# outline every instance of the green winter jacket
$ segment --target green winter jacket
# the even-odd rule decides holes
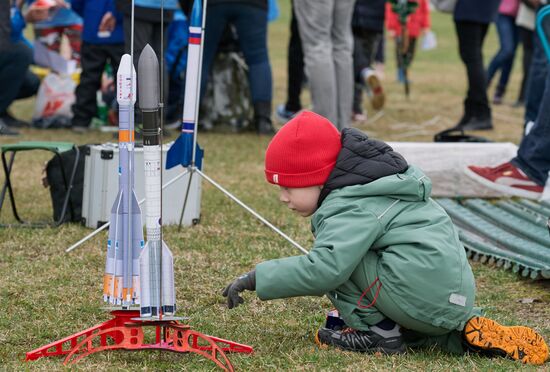
[[[376,270],[376,276],[392,299],[406,314],[419,321],[450,330],[461,329],[471,316],[475,294],[474,278],[456,230],[446,212],[430,198],[431,181],[415,166],[405,166],[403,172],[381,177],[365,183],[331,189],[312,218],[312,231],[315,237],[315,242],[310,254],[267,261],[256,265],[256,290],[260,299],[264,300],[297,296],[328,296],[349,326],[361,329],[365,326],[361,321],[363,309],[357,305],[361,292],[349,293],[349,288],[367,289],[372,283],[367,278],[367,270]],[[370,146],[357,160],[358,151],[352,147],[345,159],[338,157],[336,169],[346,175],[345,162],[357,173],[357,162],[364,164],[363,156],[367,155],[368,170],[388,160],[394,163],[397,154],[385,143],[368,139],[364,134],[354,129],[342,132],[344,151],[351,136],[353,146]],[[333,173],[327,184],[335,178]],[[365,299],[362,304],[369,304],[369,300]],[[369,251],[377,253],[367,255]]]

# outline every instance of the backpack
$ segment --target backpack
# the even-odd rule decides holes
[[[82,216],[82,206],[84,177],[85,155],[87,146],[79,146],[80,155],[67,208],[64,219],[61,223],[70,222],[81,222]],[[53,218],[56,222],[60,218],[67,190],[64,183],[63,179],[61,163],[58,156],[54,156],[46,165],[46,175],[50,190],[53,210]],[[76,154],[74,150],[70,150],[60,154],[64,166],[63,170],[68,184],[76,159]]]

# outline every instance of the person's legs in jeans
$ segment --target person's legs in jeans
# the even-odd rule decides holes
[[[215,4],[217,5],[208,6],[206,17],[205,35],[202,66],[201,81],[201,97],[203,97],[206,91],[206,86],[208,79],[218,47],[219,43],[224,32],[228,21],[228,13],[230,9],[227,5],[221,4]]]
[[[483,63],[482,48],[487,31],[489,25],[473,22],[455,21],[456,30],[459,43],[459,50],[461,59],[465,65],[467,71],[468,85],[468,89],[466,98],[464,102],[464,116],[459,124],[465,122],[474,117],[481,119],[490,119],[491,115],[486,92],[486,77]]]
[[[350,126],[351,120],[354,81],[353,76],[353,38],[350,25],[353,13],[354,4],[355,0],[339,0],[334,2],[332,30],[331,32],[336,84],[337,84],[337,99],[338,127],[340,130]]]
[[[544,186],[547,182],[548,174],[550,170],[550,80],[550,74],[547,74],[546,81],[546,87],[542,96],[539,113],[531,130],[522,140],[518,150],[517,156],[511,162],[519,168],[532,180],[540,186]]]
[[[540,39],[536,31],[533,35],[533,53],[527,86],[526,102],[525,121],[526,127],[529,122],[534,122],[538,114],[546,83],[546,77],[548,69],[548,61],[546,56]]]
[[[519,40],[519,31],[518,26],[515,25],[515,18],[507,16],[506,15],[502,22],[506,39],[505,43],[501,45],[502,55],[502,64],[501,73],[498,85],[496,89],[495,97],[503,97],[507,86],[512,69]]]
[[[489,86],[497,71],[503,69],[505,64],[513,57],[513,29],[515,26],[513,17],[507,16],[502,14],[498,14],[495,24],[497,29],[500,47],[488,66],[487,73],[487,80]],[[503,72],[501,71],[501,77]]]
[[[237,32],[240,48],[243,53],[245,61],[248,67],[248,77],[250,88],[251,96],[254,108],[255,125],[256,129],[259,134],[271,134],[273,130],[271,119],[272,87],[272,76],[267,47],[267,10],[247,4],[242,4],[238,5],[230,5],[230,22],[234,24]]]
[[[313,111],[327,118],[338,127],[337,90],[332,41],[332,31],[334,0],[294,0],[294,6],[304,53],[304,60],[309,83],[313,107]],[[348,72],[352,78],[351,65]],[[351,115],[351,98],[350,101],[350,112],[347,116]],[[350,88],[350,99],[352,94],[352,85]],[[353,7],[349,5],[351,15]],[[349,22],[347,27],[351,27]]]
[[[108,56],[101,45],[96,45],[83,42],[81,49],[81,57],[82,72],[80,78],[80,82],[76,89],[76,101],[72,108],[73,112],[72,127],[77,127],[84,128],[89,127],[92,118],[96,115],[97,109],[97,105],[96,94],[101,85],[101,78]]]
[[[249,70],[248,74],[252,99],[253,103],[262,102],[267,102],[271,103],[272,97],[272,77],[267,46],[267,11],[260,8],[248,5],[232,5],[231,20],[236,28],[240,47],[242,51]]]
[[[20,96],[21,89],[27,77],[27,71],[29,66],[32,61],[32,51],[24,42],[20,41],[11,45],[8,49],[4,50],[0,53],[0,79],[3,89],[0,89],[0,113],[5,113],[13,101]]]
[[[290,31],[291,33],[288,48],[288,73],[287,100],[285,106],[286,111],[296,112],[302,109],[300,96],[305,76],[304,71],[304,58],[296,16],[293,7],[292,8]]]

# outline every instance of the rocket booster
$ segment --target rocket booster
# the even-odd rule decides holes
[[[201,59],[201,44],[203,37],[203,12],[201,0],[194,0],[190,21],[188,43],[188,51],[186,72],[184,102],[181,133],[168,152],[167,157],[166,168],[169,169],[177,165],[187,166],[191,163],[193,152],[193,140],[195,128],[197,124],[197,116],[198,104],[200,93],[199,89],[200,85]],[[195,161],[198,168],[202,167],[203,150],[197,145],[195,152]]]
[[[193,132],[194,128],[197,123],[195,122],[197,105],[196,101],[200,98],[196,96],[197,88],[200,84],[199,78],[200,60],[200,46],[203,35],[203,31],[201,26],[202,20],[202,4],[201,0],[195,0],[193,6],[190,21],[188,43],[189,41],[187,63],[188,64],[186,76],[183,117],[183,123],[182,132]]]
[[[138,67],[139,79],[138,83],[139,95],[139,106],[143,114],[143,141],[145,180],[146,214],[145,219],[147,241],[139,259],[140,269],[140,311],[141,317],[159,317],[161,309],[162,315],[173,315],[175,311],[175,296],[172,252],[161,238],[162,223],[161,218],[161,166],[161,148],[160,139],[161,129],[159,125],[159,65],[157,57],[150,45],[146,45],[139,58]]]
[[[119,190],[111,211],[110,223],[107,247],[107,254],[103,290],[104,301],[114,305],[121,305],[125,307],[135,304],[139,304],[139,257],[144,245],[140,208],[134,190],[134,106],[136,99],[136,73],[130,55],[126,54],[122,56],[117,75],[117,101],[119,105]]]

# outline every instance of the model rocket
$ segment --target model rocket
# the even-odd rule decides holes
[[[146,45],[139,58],[138,71],[139,106],[143,114],[143,142],[145,181],[146,215],[146,233],[147,241],[139,259],[140,265],[140,282],[141,286],[140,299],[140,311],[141,317],[157,317],[161,315],[173,315],[175,311],[175,298],[173,264],[173,256],[167,245],[161,239],[162,222],[161,217],[162,193],[161,184],[161,145],[160,141],[161,129],[159,123],[159,65],[157,57],[150,45]]]
[[[119,190],[111,211],[107,248],[107,255],[104,279],[103,292],[104,301],[114,305],[119,305],[126,307],[139,303],[139,257],[144,245],[141,216],[141,211],[134,190],[134,106],[136,99],[136,74],[130,54],[123,54],[117,73],[117,100],[119,107]]]
[[[177,140],[172,145],[167,154],[166,170],[180,164],[185,167],[189,166],[192,162],[193,158],[193,151],[195,151],[195,165],[200,169],[202,166],[203,150],[197,144],[194,150],[194,134],[196,129],[198,114],[200,94],[202,56],[201,52],[203,43],[204,21],[202,5],[202,0],[194,0],[190,21],[188,44],[188,52],[186,72],[184,103],[181,133]]]

